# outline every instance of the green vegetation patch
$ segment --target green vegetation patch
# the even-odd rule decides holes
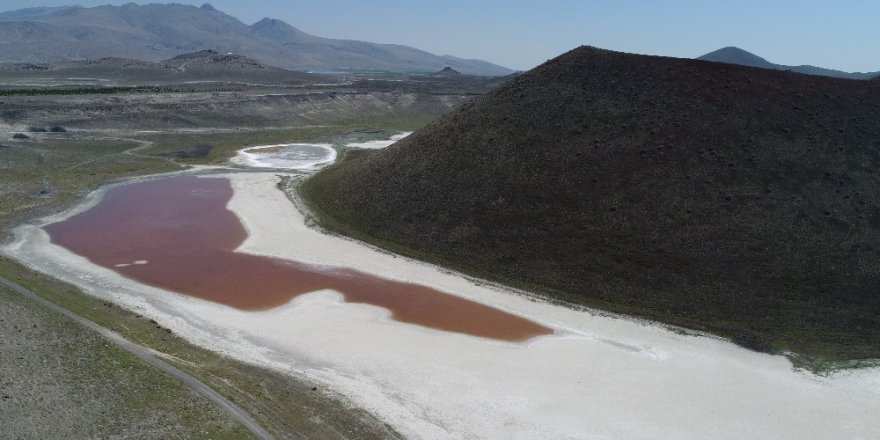
[[[91,331],[26,299],[0,285],[0,322],[10,333],[0,340],[3,355],[0,359],[2,390],[0,398],[0,415],[4,436],[11,438],[99,438],[122,437],[147,438],[236,439],[252,438],[248,431],[212,402],[197,394],[178,380],[163,373]]]
[[[98,187],[101,183],[132,176],[177,170],[179,167],[163,159],[138,156],[126,153],[140,145],[134,142],[125,140],[77,140],[48,138],[23,140],[0,149],[0,225],[9,225],[14,219],[19,221],[41,213],[47,213],[67,205]]]
[[[285,143],[327,141],[338,132],[338,128],[322,127],[305,127],[270,130],[245,130],[232,132],[210,133],[164,133],[143,135],[137,138],[151,142],[151,147],[141,150],[141,154],[167,157],[171,157],[182,163],[193,164],[222,164],[235,155],[236,151],[251,146]]]

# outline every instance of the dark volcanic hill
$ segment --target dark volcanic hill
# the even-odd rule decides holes
[[[448,67],[446,67],[440,71],[431,74],[431,76],[438,77],[457,77],[461,75],[461,72],[459,72],[451,67],[446,66]]]
[[[207,4],[200,8],[176,4],[160,4],[138,5],[131,3],[121,6],[36,8],[0,13],[0,62],[40,63],[113,57],[156,61],[170,58],[179,54],[209,49],[240,54],[254,58],[265,64],[295,70],[381,70],[399,72],[433,72],[450,65],[464,73],[493,76],[510,74],[512,70],[483,61],[436,55],[406,46],[324,38],[305,33],[282,21],[268,18],[249,26]]]
[[[719,62],[755,67],[773,69],[777,69],[779,65],[774,64],[759,56],[739,48],[735,47],[727,47],[714,51],[697,58],[697,59],[707,61]]]
[[[847,72],[808,65],[794,66],[783,65],[772,63],[763,58],[739,48],[735,47],[726,47],[709,53],[697,58],[700,60],[718,62],[770,69],[781,70],[787,70],[804,74],[826,76],[839,78],[858,79],[869,79],[880,74],[880,72]]]
[[[535,289],[566,300],[732,336],[739,343],[763,350],[790,348],[806,354],[848,358],[880,357],[880,120],[880,84],[691,60],[633,55],[581,47],[550,61],[440,119],[384,151],[356,154],[310,179],[303,190],[315,208],[334,227],[395,249],[493,279]]]

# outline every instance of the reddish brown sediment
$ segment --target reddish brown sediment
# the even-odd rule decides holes
[[[509,313],[425,286],[388,280],[347,268],[310,265],[298,262],[233,252],[248,236],[238,218],[225,207],[233,194],[229,180],[221,178],[174,177],[120,186],[108,191],[98,205],[68,219],[45,227],[53,242],[102,266],[145,284],[246,310],[265,310],[285,304],[298,295],[325,289],[341,292],[347,302],[369,304],[389,309],[394,320],[436,329],[508,341],[523,341],[536,336],[552,334],[552,329]]]

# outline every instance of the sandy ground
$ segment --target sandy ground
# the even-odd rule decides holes
[[[377,140],[361,142],[348,143],[344,145],[349,148],[372,149],[380,149],[385,148],[406,137],[413,133],[411,132],[400,132],[393,135],[387,140]]]
[[[35,268],[70,281],[96,295],[134,309],[200,345],[234,357],[316,379],[380,417],[409,438],[442,439],[490,438],[512,439],[880,439],[880,369],[839,372],[825,378],[793,370],[786,358],[755,353],[716,338],[684,335],[651,324],[558,307],[482,283],[478,284],[430,265],[391,255],[343,238],[326,235],[307,227],[304,217],[275,186],[277,179],[272,173],[245,173],[230,175],[236,193],[229,205],[251,234],[240,251],[337,266],[343,265],[390,278],[421,283],[516,313],[557,329],[557,334],[518,345],[431,330],[389,320],[387,311],[373,306],[346,304],[337,292],[323,291],[298,297],[285,306],[263,312],[246,312],[140,285],[50,244],[44,231],[31,224],[16,229],[17,239],[2,250]],[[99,199],[100,191],[83,203],[80,210]]]

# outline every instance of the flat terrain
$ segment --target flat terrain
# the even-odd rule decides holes
[[[10,226],[64,209],[100,185],[133,176],[175,171],[188,164],[220,164],[246,146],[299,141],[337,143],[381,137],[390,130],[412,130],[474,96],[470,89],[430,94],[422,83],[417,90],[339,87],[304,90],[286,85],[219,84],[107,89],[85,84],[64,84],[64,88],[8,88],[0,90],[0,220],[5,242]],[[1,297],[4,324],[0,328],[3,347],[2,368],[3,417],[10,413],[14,420],[3,419],[4,434],[14,438],[124,437],[129,438],[202,438],[242,438],[246,434],[211,405],[179,383],[61,318],[5,291]],[[139,313],[127,311],[5,258],[0,259],[0,274],[132,340],[162,352],[174,365],[201,380],[242,406],[277,438],[298,438],[301,432],[309,438],[394,438],[396,434],[368,413],[350,406],[344,398],[314,383],[237,361],[195,347]],[[114,377],[113,382],[102,383],[101,377]],[[34,379],[37,370],[46,381]]]
[[[407,438],[442,439],[624,438],[629,439],[739,439],[746,437],[796,440],[869,437],[879,434],[875,415],[880,409],[879,369],[839,371],[821,376],[793,368],[787,358],[753,352],[717,338],[691,334],[646,322],[551,304],[530,295],[390,253],[309,227],[309,212],[299,212],[294,179],[280,180],[277,171],[210,175],[211,179],[229,178],[235,191],[228,206],[250,233],[238,253],[283,258],[314,265],[352,268],[382,278],[416,283],[494,307],[552,328],[555,332],[521,342],[497,341],[393,320],[386,307],[350,302],[334,290],[318,290],[271,309],[256,312],[232,309],[213,302],[144,286],[49,243],[36,227],[18,229],[21,238],[5,251],[103,298],[140,312],[204,347],[315,380],[322,387],[340,392],[358,407],[366,408]]]

